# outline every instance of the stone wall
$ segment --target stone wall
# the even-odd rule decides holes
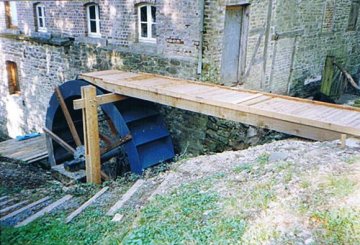
[[[238,0],[216,1],[206,0],[205,17],[205,44],[204,55],[205,69],[203,77],[206,81],[208,77],[215,78],[221,83],[220,74],[224,24],[226,7],[236,4],[247,7],[249,24],[247,42],[245,74],[241,79],[245,88],[255,89],[284,94],[295,94],[304,89],[304,83],[320,80],[326,55],[335,55],[342,64],[355,76],[360,73],[360,22],[355,31],[349,31],[347,27],[350,16],[351,3],[357,1],[351,0],[341,0],[337,1],[327,0],[300,1],[294,0],[254,0],[250,1]]]
[[[0,83],[0,124],[4,130],[8,132],[13,137],[20,134],[31,131],[40,131],[44,124],[45,115],[47,106],[55,87],[66,81],[74,79],[80,73],[98,70],[116,69],[149,72],[170,76],[175,76],[192,79],[196,76],[194,68],[196,65],[192,59],[181,59],[167,58],[154,55],[153,56],[127,52],[91,45],[79,43],[72,43],[65,46],[57,46],[49,44],[40,44],[36,40],[28,41],[24,41],[16,40],[17,36],[1,38],[1,42],[2,48],[7,52],[0,52],[0,59],[3,64],[8,60],[16,62],[18,67],[19,75],[19,79],[21,94],[10,95],[8,91],[8,84],[5,82]],[[0,72],[0,80],[6,82],[6,70],[4,65],[1,65]]]
[[[35,7],[39,1],[19,1],[17,5],[19,20],[18,30],[26,35],[35,36],[45,36],[49,35],[71,37],[75,38],[75,41],[93,43],[99,43],[107,45],[114,45],[117,47],[122,47],[129,51],[136,51],[144,53],[155,53],[170,56],[192,57],[197,59],[200,35],[199,30],[200,19],[199,8],[199,0],[185,1],[172,1],[160,0],[156,1],[148,0],[141,1],[127,0],[97,0],[93,1],[85,0],[73,0],[69,1],[40,1],[45,7],[46,27],[47,33],[37,33]],[[157,11],[156,15],[157,19],[157,40],[156,44],[144,44],[138,41],[138,30],[137,22],[138,16],[137,5],[145,3],[150,3],[156,6]],[[100,13],[100,38],[92,38],[87,36],[86,5],[94,2],[99,5]],[[0,29],[4,29],[4,22],[0,22]]]
[[[240,81],[243,87],[285,94],[305,95],[307,90],[304,84],[320,80],[322,68],[326,55],[335,55],[353,75],[360,74],[360,22],[355,31],[347,31],[351,0],[308,0],[304,1],[292,0],[227,0],[221,1],[205,0],[204,9],[204,21],[203,72],[200,78],[197,74],[198,57],[201,40],[202,5],[201,0],[187,1],[163,0],[93,0],[100,5],[101,31],[101,38],[87,37],[86,28],[85,5],[91,1],[42,1],[46,8],[47,34],[36,32],[34,5],[37,1],[18,1],[19,28],[15,30],[6,29],[4,14],[4,4],[0,3],[0,81],[0,116],[0,130],[12,136],[33,131],[40,131],[43,126],[47,104],[55,86],[72,79],[82,72],[110,69],[117,69],[148,72],[194,80],[199,79],[206,81],[221,83],[220,74],[224,34],[224,26],[226,7],[240,5],[246,10],[244,16],[248,21],[244,72]],[[244,125],[167,107],[160,107],[167,121],[178,151],[186,151],[198,154],[205,151],[220,151],[225,149],[238,149],[259,143],[269,132]],[[154,4],[157,8],[157,43],[140,43],[137,37],[137,5],[145,2]],[[9,95],[6,80],[5,60],[16,62],[20,72],[19,77],[21,93],[17,95]]]

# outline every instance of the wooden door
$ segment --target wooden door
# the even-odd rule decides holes
[[[223,47],[222,56],[221,75],[223,83],[228,85],[239,82],[240,70],[239,72],[240,63],[239,65],[240,57],[240,49],[242,28],[243,10],[242,6],[236,6],[232,7],[228,7],[226,10],[224,32]]]

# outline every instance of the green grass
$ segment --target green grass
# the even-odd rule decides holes
[[[319,228],[315,233],[316,235],[316,239],[323,244],[357,244],[360,240],[360,211],[346,208],[314,212],[312,219],[318,224]]]
[[[344,197],[354,192],[356,184],[355,182],[345,177],[340,177],[330,176],[327,183],[329,190],[330,188],[331,193],[337,197]]]
[[[354,163],[360,162],[360,156],[353,156],[351,157],[350,157],[346,159],[345,158],[345,162],[351,165],[352,164],[356,164]]]
[[[90,208],[85,211],[70,224],[64,224],[65,217],[64,213],[56,215],[50,215],[33,222],[26,226],[19,228],[1,228],[1,244],[21,245],[26,244],[46,245],[59,244],[93,244],[101,240],[104,235],[110,232],[115,232],[117,226],[109,218],[105,216],[103,212],[95,209],[96,208]]]
[[[264,165],[268,163],[270,155],[266,153],[261,154],[259,157],[258,155],[257,161],[260,165]]]
[[[211,189],[213,181],[223,178],[223,175],[218,175],[214,177],[189,184],[182,185],[169,195],[158,197],[143,209],[132,230],[127,234],[122,241],[123,244],[178,244],[182,243],[197,244],[208,244],[215,241],[220,244],[234,243],[240,240],[246,228],[246,222],[240,216],[223,216],[219,204],[219,195]]]
[[[239,165],[235,167],[234,167],[233,171],[234,173],[239,174],[242,172],[250,173],[253,167],[254,166],[250,163],[244,163],[240,165]]]

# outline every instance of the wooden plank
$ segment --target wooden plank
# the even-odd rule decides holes
[[[2,201],[9,198],[8,196],[2,196],[1,198],[0,196],[0,201]]]
[[[4,201],[0,202],[0,207],[5,205],[15,200],[16,199],[11,198],[13,199],[8,199]]]
[[[0,210],[0,215],[4,214],[19,207],[23,206],[23,205],[28,203],[30,201],[26,200],[21,202],[20,202],[4,208]]]
[[[18,141],[14,139],[6,140],[7,141],[0,142],[0,153],[2,156],[27,162],[35,156],[41,153],[46,151],[45,142],[45,137],[46,136],[42,135],[41,136],[22,141]]]
[[[341,140],[340,138],[341,144],[341,148],[344,149],[345,149],[346,145],[346,143],[347,135],[345,134],[341,134]]]
[[[108,94],[100,95],[96,96],[96,100],[98,105],[102,105],[104,104],[111,103],[124,100],[128,98],[128,97],[112,93]],[[78,99],[73,101],[74,110],[83,109],[84,107],[84,100],[82,99]]]
[[[242,117],[237,117],[236,121],[238,121],[256,126],[259,123],[254,120],[258,116],[275,119],[279,122],[283,122],[294,123],[300,125],[308,126],[309,128],[314,127],[313,131],[319,128],[337,133],[344,133],[356,136],[360,136],[360,132],[359,127],[347,127],[343,125],[326,122],[309,118],[303,118],[296,115],[290,115],[273,111],[246,106],[240,104],[236,105],[229,103],[221,102],[211,99],[200,99],[190,95],[162,90],[155,90],[151,88],[147,88],[145,89],[140,86],[135,86],[122,80],[116,80],[116,82],[105,81],[94,77],[89,77],[83,76],[83,78],[88,79],[93,83],[105,89],[130,96],[180,108],[183,109],[206,114],[205,111],[211,112],[212,116],[233,120],[229,117],[223,115],[218,111],[225,110],[230,114],[237,113],[247,115],[247,119],[245,122]],[[344,110],[359,111],[359,109],[350,109],[347,107],[329,105],[325,103],[314,102],[305,100],[270,94],[269,96],[275,98],[283,98],[288,101],[293,101],[302,102],[315,105],[313,106],[315,107],[319,105],[327,107],[340,108]],[[271,125],[270,129],[277,130],[277,124]],[[221,89],[230,89],[228,88],[219,87]],[[213,85],[203,85],[206,86],[215,86]],[[179,81],[183,83],[187,81]],[[264,95],[268,95],[267,93],[263,93]]]
[[[145,182],[144,180],[140,179],[135,182],[135,183],[121,198],[121,199],[116,202],[109,210],[106,214],[106,215],[111,216],[113,216],[117,211],[123,207],[123,206],[136,192]]]
[[[75,149],[64,141],[59,137],[51,131],[48,129],[44,127],[43,130],[43,131],[55,141],[66,150],[71,154],[74,155],[75,153]]]
[[[83,204],[77,209],[69,215],[66,219],[65,223],[69,223],[70,222],[84,210],[94,202],[95,202],[97,198],[98,198],[103,194],[110,188],[108,187],[104,187],[91,198]]]
[[[199,85],[205,87],[211,87],[215,88],[219,90],[226,90],[237,91],[243,93],[255,94],[259,93],[258,91],[246,89],[242,89],[231,87],[219,85],[211,83],[199,82],[181,79],[177,78],[151,74],[155,79],[159,78],[163,79],[166,78],[172,82],[176,82],[183,86],[190,84],[190,86],[194,84]],[[261,93],[265,95],[276,98],[281,98],[285,99],[289,101],[294,101],[306,103],[316,105],[326,105],[324,106],[347,110],[356,111],[360,112],[360,108],[353,107],[344,105],[331,104],[324,102],[310,100],[296,97],[292,97],[284,95],[262,92]],[[90,73],[80,74],[79,77],[88,81],[91,83],[96,84],[97,82],[110,83],[118,83],[122,81],[121,76],[125,73],[121,71],[111,70],[114,74],[114,78],[108,81],[104,80],[101,76],[99,72],[94,72]],[[137,73],[125,72],[129,74],[148,74],[146,73]],[[118,75],[115,75],[117,71]]]
[[[290,123],[282,120],[278,120],[270,117],[266,117],[252,114],[215,105],[212,105],[205,102],[201,103],[189,100],[174,99],[162,94],[156,94],[156,102],[163,104],[208,115],[230,120],[237,121],[254,126],[277,130],[280,132],[316,140],[334,140],[340,137],[338,133],[324,129],[322,130],[297,123]],[[155,101],[152,92],[148,91],[135,92],[131,89],[121,87],[122,91],[126,90],[126,93],[131,96],[151,101]],[[103,84],[97,81],[97,83],[105,89],[115,89],[118,88],[111,85]]]
[[[51,198],[49,197],[45,197],[41,199],[26,206],[11,213],[1,218],[0,217],[0,221],[3,221],[13,217],[25,211],[26,210],[28,210],[40,204],[49,200]]]
[[[238,104],[248,101],[255,99],[264,95],[260,93],[258,94],[250,95],[244,98],[242,98],[238,100],[233,101],[232,103],[237,104]]]
[[[64,100],[60,90],[59,87],[56,87],[55,90],[55,94],[60,105],[63,113],[64,115],[69,128],[72,136],[75,142],[75,143],[78,147],[82,145],[81,141],[75,126],[69,111]]]
[[[96,97],[96,91],[95,87],[91,86],[85,86],[81,88],[82,99],[84,100],[83,118],[84,126],[85,159],[86,165],[86,177],[88,183],[101,184],[101,174],[100,151],[99,140],[98,117]]]
[[[67,195],[46,207],[34,214],[30,216],[21,222],[14,226],[16,227],[16,228],[24,226],[41,217],[48,213],[49,213],[56,208],[66,202],[70,200],[72,197],[71,195]]]
[[[33,159],[44,158],[46,158],[48,153],[47,152],[47,151],[39,153],[29,156],[28,156],[24,158],[23,157],[23,161],[29,162],[30,161]]]

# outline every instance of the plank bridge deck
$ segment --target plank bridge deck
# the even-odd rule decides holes
[[[126,72],[114,70],[108,70],[83,74],[79,77],[99,87],[114,93],[145,100],[195,112],[235,121],[259,127],[266,128],[293,135],[315,140],[330,140],[339,139],[342,133],[360,138],[360,109],[348,106],[344,106],[273,94],[227,87],[206,83],[177,79],[151,74]]]
[[[46,145],[45,136],[41,134],[41,136],[21,141],[17,141],[16,139],[12,139],[0,142],[0,154],[1,156],[9,158],[27,162],[29,163],[44,159],[48,156]]]

